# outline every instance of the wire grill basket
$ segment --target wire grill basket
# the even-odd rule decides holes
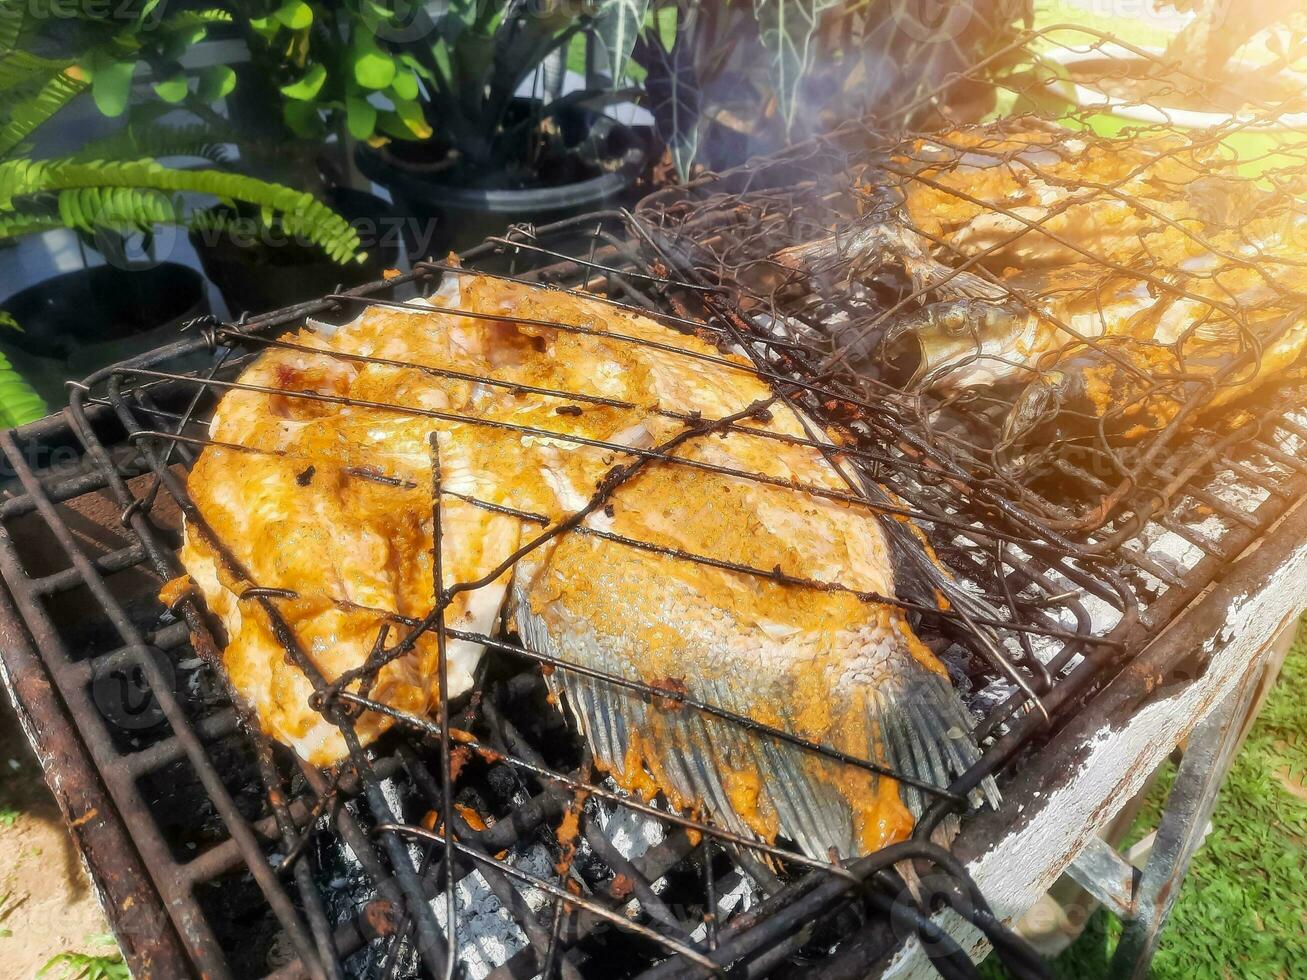
[[[599,295],[748,355],[781,398],[845,437],[842,459],[898,501],[874,506],[910,517],[927,532],[941,560],[998,611],[990,621],[892,596],[865,597],[905,607],[922,636],[952,663],[985,750],[950,787],[920,787],[932,801],[911,840],[852,862],[821,861],[616,792],[547,700],[543,673],[578,666],[495,634],[474,637],[490,649],[473,695],[416,718],[362,693],[393,648],[382,639],[349,688],[322,678],[286,632],[286,652],[315,684],[314,703],[350,743],[349,762],[322,772],[268,741],[233,708],[206,611],[191,597],[167,612],[154,595],[177,573],[180,518],[203,525],[186,492],[185,471],[207,443],[211,408],[252,360],[306,320],[347,321],[369,304],[409,305],[461,270],[429,261],[405,275],[234,324],[197,323],[190,337],[74,385],[66,415],[0,437],[20,488],[0,506],[0,570],[166,909],[188,961],[202,975],[438,976],[457,965],[477,976],[760,975],[819,961],[869,919],[893,924],[892,938],[921,935],[944,976],[970,976],[965,956],[929,917],[943,903],[975,921],[1018,974],[1040,970],[931,835],[979,784],[1030,750],[1176,614],[1304,490],[1303,421],[1282,411],[1304,394],[1288,382],[1239,397],[1216,423],[1211,407],[1296,321],[1290,259],[1221,244],[1233,227],[1159,218],[1149,196],[1074,179],[1055,162],[1118,146],[1086,129],[1067,134],[1026,122],[983,130],[990,149],[930,136],[929,152],[884,134],[859,126],[735,171],[656,195],[637,209],[511,231],[462,257],[486,274]],[[1028,172],[1029,179],[1123,209],[1161,238],[1272,282],[1273,329],[1255,308],[1191,288],[1232,324],[1232,356],[1214,372],[1168,370],[1137,397],[1175,400],[1174,419],[1129,441],[1105,412],[1097,429],[1057,452],[1003,445],[1003,415],[1017,395],[999,385],[948,397],[896,362],[893,326],[937,303],[941,280],[905,281],[901,253],[850,274],[840,236],[886,204],[863,199],[881,172],[966,200],[948,181],[981,155],[987,172]],[[912,225],[947,268],[1001,291],[966,297],[975,307],[1018,306],[1037,319],[1052,294],[1014,288],[1007,273]],[[1172,269],[1047,235],[1099,281],[1131,275],[1168,296],[1184,295]],[[1290,145],[1282,140],[1256,180],[1263,213],[1296,228]],[[593,679],[740,725],[751,738],[791,738],[685,692],[599,674]],[[835,237],[834,262],[817,269],[775,262],[777,250]],[[123,531],[86,537],[78,503],[95,495],[112,502]],[[358,707],[392,716],[394,730],[368,750],[354,733]],[[1005,68],[999,79],[1023,103],[1062,84]],[[1036,233],[1053,218],[1019,220],[983,247],[996,254]],[[437,589],[431,615],[395,628],[455,637]],[[1184,540],[1195,552],[1178,565],[1155,549],[1157,527]],[[925,97],[889,131],[941,127]],[[255,586],[242,594],[277,623],[280,590]],[[1050,60],[1054,33],[1025,36],[1010,48]],[[34,464],[33,448],[67,445],[75,464]],[[1015,133],[1036,133],[1041,154],[995,147]],[[684,465],[664,451],[617,450],[651,465]],[[685,419],[693,438],[741,420]],[[153,713],[125,714],[123,691],[149,698]],[[991,79],[1000,57],[947,83]],[[851,766],[880,766],[811,744],[805,748]],[[971,200],[972,210],[1012,220],[1016,209]],[[1064,121],[1089,126],[1092,109],[1062,106]],[[1158,139],[1156,123],[1131,136],[1142,147]],[[1225,146],[1221,131],[1182,144]],[[730,573],[786,578],[783,571],[737,568]],[[909,890],[900,874],[909,860],[920,885]],[[943,374],[977,363],[972,355],[946,364]],[[1094,34],[1083,47],[1098,52],[1111,40]],[[287,385],[288,398],[322,397]],[[1261,123],[1285,118],[1262,105]],[[580,519],[544,526],[560,534]]]
[[[1270,65],[1212,77],[1089,29],[1057,26],[1023,35],[984,62],[894,110],[893,120],[872,118],[763,161],[656,193],[642,203],[639,216],[673,266],[696,282],[722,285],[751,317],[814,351],[809,370],[838,377],[865,396],[875,389],[897,411],[897,420],[986,485],[1051,527],[1105,551],[1127,540],[1168,503],[1194,472],[1234,444],[1259,438],[1259,417],[1280,389],[1301,379],[1304,329],[1302,184],[1307,158],[1301,85],[1283,57]],[[946,98],[953,87],[982,84],[1014,114],[990,123],[959,117]]]

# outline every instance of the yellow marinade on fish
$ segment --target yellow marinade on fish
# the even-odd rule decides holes
[[[960,205],[942,188],[910,193],[909,208],[956,252],[968,255],[984,237],[977,223],[1007,221],[1009,233],[1021,228],[996,209],[1024,199],[1047,198],[1039,228],[983,255],[1002,300],[966,296],[929,301],[894,315],[885,333],[892,350],[917,355],[909,387],[943,394],[1010,381],[1028,385],[1006,428],[1005,443],[1057,434],[1037,421],[1065,414],[1065,431],[1094,430],[1111,415],[1114,434],[1143,434],[1165,425],[1188,399],[1252,345],[1268,347],[1258,370],[1237,371],[1219,385],[1207,407],[1213,408],[1278,374],[1303,346],[1300,326],[1276,333],[1284,317],[1301,317],[1304,301],[1296,283],[1304,218],[1289,196],[1232,176],[1198,176],[1200,158],[1168,138],[1082,146],[1062,134],[1057,161],[1028,165],[1025,179],[1018,181],[1027,154],[1013,136],[972,130],[940,135],[932,141],[972,155],[982,145],[990,165],[943,170],[933,178],[942,187],[963,188],[987,206]],[[1077,247],[1054,254],[1046,231]],[[1067,195],[1078,180],[1085,185],[1084,199]],[[1085,261],[1085,256],[1104,256],[1104,262]]]
[[[1002,445],[1019,447],[1087,435],[1133,439],[1167,427],[1191,402],[1199,415],[1225,406],[1299,365],[1307,346],[1307,296],[1287,287],[1291,280],[1280,281],[1273,270],[1210,255],[1189,263],[1185,274],[1168,276],[1168,287],[1152,290],[1145,305],[1130,316],[1118,317],[1082,340],[1059,330],[1060,339],[1026,360],[1025,383],[1004,420]]]
[[[333,333],[308,328],[284,337],[248,368],[219,404],[211,426],[212,439],[249,448],[206,447],[187,483],[201,520],[187,525],[181,559],[225,631],[224,666],[265,730],[317,765],[331,764],[346,754],[341,734],[309,705],[311,684],[286,658],[261,603],[238,598],[251,585],[294,592],[270,599],[327,682],[365,661],[384,622],[394,643],[433,608],[431,432],[438,441],[442,481],[441,532],[444,586],[483,579],[541,531],[540,525],[477,505],[477,501],[561,520],[583,508],[607,473],[634,458],[617,447],[652,450],[686,432],[684,417],[720,420],[774,396],[744,359],[603,301],[469,274],[449,274],[435,305],[514,318],[506,321],[374,307]],[[789,733],[941,786],[976,760],[968,719],[944,671],[897,606],[701,563],[601,537],[606,532],[664,548],[886,596],[896,594],[895,560],[881,521],[868,507],[837,498],[848,486],[816,447],[750,433],[749,428],[804,439],[806,422],[779,402],[733,429],[684,439],[672,450],[677,457],[780,480],[781,486],[666,461],[644,464],[577,528],[532,551],[489,584],[458,594],[445,615],[449,628],[494,635],[510,589],[512,617],[528,648],[706,701]],[[918,790],[664,699],[654,700],[558,667],[548,677],[594,749],[596,760],[623,788],[703,813],[739,832],[790,839],[812,855],[864,853],[907,835],[923,800]],[[384,667],[370,696],[418,715],[431,709],[439,694],[435,636],[425,632],[409,653]],[[469,690],[483,646],[469,639],[450,639],[448,679],[451,697]],[[607,406],[450,375],[457,373],[610,399]],[[370,712],[357,721],[364,742],[374,740],[390,722]],[[836,491],[831,497],[794,488],[793,484]],[[580,326],[571,332],[531,320]]]
[[[996,273],[1078,263],[1123,261],[1143,247],[1150,237],[1182,226],[1197,232],[1215,220],[1256,213],[1252,182],[1225,174],[1219,144],[1196,144],[1169,133],[1136,136],[1128,140],[1106,140],[1073,133],[1037,119],[1019,118],[994,124],[970,127],[920,138],[900,148],[893,171],[902,186],[904,208],[913,226],[937,247],[946,262],[977,256]]]
[[[1175,135],[1143,136],[1130,140],[1093,139],[1027,116],[905,140],[886,153],[873,153],[847,175],[861,204],[848,226],[831,235],[782,248],[748,276],[767,292],[788,276],[813,278],[823,290],[899,267],[925,301],[1004,300],[1007,291],[990,277],[1079,263],[1126,263],[1156,235],[1183,228],[1196,232],[1213,225],[1237,226],[1257,215],[1270,196],[1226,171],[1218,147],[1189,144]],[[959,268],[965,260],[975,268]]]

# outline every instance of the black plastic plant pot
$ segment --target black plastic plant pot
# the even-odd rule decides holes
[[[14,319],[21,329],[4,331],[2,339],[14,365],[53,405],[64,401],[63,381],[83,378],[100,368],[159,346],[175,337],[180,325],[210,311],[203,277],[192,268],[167,262],[146,268],[124,269],[109,265],[86,268],[58,275],[18,292],[0,304]]]
[[[398,224],[385,200],[367,192],[346,188],[331,188],[324,195],[326,203],[348,220],[358,233],[365,260],[342,265],[331,260],[320,248],[253,221],[239,228],[193,230],[189,235],[206,275],[216,284],[233,318],[244,312],[257,313],[277,309],[333,292],[337,286],[349,287],[381,278],[385,269],[397,267],[404,252]]]
[[[461,251],[505,231],[510,224],[547,224],[624,202],[647,157],[647,149],[637,131],[614,123],[608,142],[612,144],[611,158],[602,165],[580,165],[575,159],[561,160],[537,175],[533,186],[506,186],[513,182],[505,175],[493,173],[479,174],[473,187],[465,172],[461,181],[451,176],[453,169],[432,144],[394,143],[378,148],[358,144],[355,161],[361,173],[390,192],[410,259],[441,258],[451,251]],[[576,129],[578,140],[593,123],[592,113],[563,113],[564,130]]]

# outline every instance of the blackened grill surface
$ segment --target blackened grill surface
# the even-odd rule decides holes
[[[1197,428],[1158,446],[1142,479],[1064,467],[1066,500],[1053,502],[1020,480],[996,479],[887,392],[816,368],[810,344],[776,336],[777,315],[742,296],[727,258],[754,234],[769,247],[774,233],[757,222],[770,211],[798,221],[785,234],[796,241],[827,227],[818,211],[796,210],[787,188],[839,168],[813,147],[654,199],[634,216],[618,212],[509,233],[464,257],[468,265],[528,281],[592,291],[671,318],[672,325],[703,321],[721,344],[747,352],[797,406],[846,433],[845,459],[894,491],[948,566],[1001,610],[999,649],[979,649],[959,618],[917,608],[919,632],[947,659],[987,741],[982,762],[938,797],[912,844],[838,868],[798,857],[784,843],[764,849],[692,820],[621,800],[590,768],[582,743],[547,703],[540,670],[566,666],[495,638],[474,696],[446,707],[449,719],[406,719],[372,751],[327,774],[302,765],[244,724],[230,701],[204,611],[190,602],[166,612],[155,595],[175,573],[185,469],[205,442],[207,415],[222,389],[271,339],[311,318],[346,321],[371,301],[405,303],[453,272],[429,262],[410,275],[237,324],[198,323],[191,338],[88,380],[65,414],[0,438],[16,481],[0,508],[0,564],[16,610],[5,626],[28,633],[40,662],[5,654],[8,670],[29,684],[38,671],[55,685],[110,800],[111,818],[137,852],[121,869],[92,861],[98,877],[148,876],[177,941],[195,972],[211,976],[398,976],[441,973],[450,961],[445,886],[457,883],[458,961],[475,976],[701,975],[719,963],[748,976],[819,963],[856,924],[884,919],[897,898],[899,935],[929,927],[888,862],[910,856],[957,898],[969,887],[951,859],[924,838],[973,786],[1031,752],[1307,490],[1302,448],[1304,392],[1290,385],[1243,405],[1239,435]],[[1033,970],[1021,945],[982,921],[1018,972]],[[961,975],[947,943],[936,943],[941,973]],[[581,813],[576,840],[557,839],[569,809]],[[358,703],[358,695],[330,690],[336,711]],[[120,933],[134,930],[130,918],[111,913]],[[134,934],[128,952],[151,946]]]

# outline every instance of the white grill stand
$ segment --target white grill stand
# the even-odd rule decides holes
[[[1297,628],[1286,628],[1241,685],[1199,723],[1190,734],[1150,850],[1142,868],[1135,867],[1099,837],[1094,837],[1068,868],[1066,873],[1126,923],[1112,961],[1111,976],[1123,980],[1142,980],[1147,977],[1150,964],[1190,862],[1204,838],[1221,788],[1240,747],[1278,673]]]
[[[1115,972],[1122,977],[1143,976],[1234,753],[1266,687],[1274,680],[1282,655],[1278,641],[1296,626],[1307,605],[1307,501],[1299,501],[1260,541],[1232,563],[1224,576],[1138,655],[1006,788],[1001,810],[977,815],[954,848],[1000,920],[1016,923],[1077,863],[1076,877],[1094,885],[1095,895],[1128,922]],[[1174,749],[1188,745],[1149,863],[1138,873],[1101,839]],[[917,939],[909,939],[887,962],[864,961],[860,973],[924,980],[938,977]],[[935,918],[977,962],[990,950],[978,929],[946,910]],[[1195,671],[1186,662],[1195,657],[1205,664]]]

